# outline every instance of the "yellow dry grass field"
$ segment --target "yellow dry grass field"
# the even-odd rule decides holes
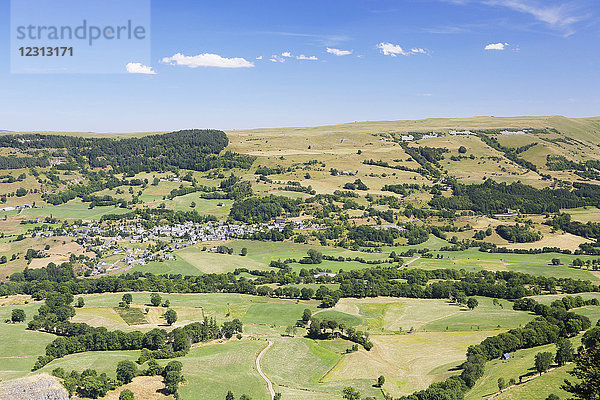
[[[410,334],[394,335],[371,335],[371,341],[375,344],[371,351],[360,351],[343,356],[336,366],[323,377],[321,381],[325,383],[353,379],[371,379],[375,376],[385,375],[386,379],[385,390],[395,396],[407,394],[423,389],[434,382],[440,381],[456,373],[453,369],[463,362],[465,353],[469,345],[479,343],[486,337],[497,333],[482,331],[475,332],[419,332]],[[444,365],[439,365],[441,359]]]
[[[132,390],[135,399],[152,400],[161,400],[174,399],[174,397],[164,395],[161,390],[164,389],[164,384],[161,376],[140,376],[134,378],[132,382],[128,384],[119,387],[115,390],[108,393],[103,399],[106,400],[118,400],[121,392],[126,389]]]
[[[54,245],[50,247],[50,249],[46,251],[48,257],[33,259],[29,265],[29,268],[41,268],[52,262],[58,265],[65,262],[68,262],[71,254],[78,256],[82,254],[89,256],[93,256],[93,253],[86,253],[84,248],[75,242],[71,241],[71,238],[67,237],[63,238],[57,237]],[[62,244],[64,240],[66,243]]]

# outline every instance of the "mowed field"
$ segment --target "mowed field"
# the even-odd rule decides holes
[[[201,391],[207,399],[222,399],[229,389],[240,395],[245,392],[255,399],[268,399],[266,385],[255,369],[255,358],[266,345],[267,338],[275,343],[262,359],[263,370],[286,399],[339,399],[344,386],[355,386],[365,396],[381,397],[380,391],[372,386],[379,374],[386,376],[385,391],[397,396],[423,388],[456,372],[452,370],[463,361],[466,347],[478,343],[486,337],[527,323],[533,316],[523,312],[512,311],[508,302],[501,301],[502,307],[493,305],[491,299],[479,298],[480,308],[470,311],[442,300],[422,300],[398,298],[342,299],[334,309],[321,312],[316,301],[285,300],[235,294],[163,294],[163,300],[168,299],[179,317],[175,327],[200,320],[205,316],[214,317],[219,323],[239,317],[244,324],[244,338],[227,342],[195,345],[188,355],[179,359],[183,364],[187,382],[179,389],[183,399],[193,399]],[[74,321],[121,330],[147,330],[157,327],[167,329],[161,316],[165,308],[148,306],[150,293],[133,293],[133,308],[138,308],[147,320],[137,325],[128,325],[114,308],[121,299],[122,293],[84,295],[85,306],[77,311]],[[30,375],[30,368],[54,336],[25,330],[26,324],[1,324],[0,335],[3,343],[19,343],[17,351],[5,347],[0,353],[0,380]],[[344,340],[316,341],[302,337],[304,331],[299,328],[296,337],[285,336],[285,328],[296,323],[305,308],[317,313],[315,317],[321,319],[335,319],[357,329],[368,331],[375,346],[369,353],[361,348],[358,352],[344,354],[353,343]],[[81,369],[83,365],[114,376],[117,361],[138,359],[139,351],[114,351],[73,354],[53,361],[41,370],[50,373],[54,368]],[[25,296],[6,298],[0,305],[0,317],[8,318],[13,308],[24,308],[29,321],[41,303],[32,301]]]
[[[194,275],[201,273],[215,273],[232,272],[238,268],[243,268],[263,270],[276,270],[268,266],[272,260],[284,260],[289,258],[299,260],[306,257],[308,249],[315,249],[326,255],[338,257],[359,257],[367,260],[386,259],[389,253],[366,253],[339,248],[284,242],[257,241],[243,240],[201,243],[175,252],[176,260],[150,263],[144,266],[137,266],[129,271],[137,271],[159,273],[176,273]],[[337,262],[324,260],[320,265],[309,265],[297,263],[290,263],[291,268],[297,272],[304,268],[308,269],[316,267],[337,272],[341,269],[348,270],[365,268],[369,265],[354,261],[344,262]],[[234,249],[233,255],[215,253],[201,250],[209,247],[223,245]],[[238,255],[243,247],[248,249],[248,253],[245,257]]]
[[[584,260],[596,258],[592,256],[579,256],[551,253],[527,255],[479,252],[476,247],[463,251],[438,251],[442,247],[449,243],[432,236],[428,241],[416,246],[393,246],[383,247],[381,253],[364,253],[341,248],[283,242],[267,242],[244,240],[235,240],[223,242],[206,242],[174,252],[176,259],[164,262],[152,262],[146,265],[138,265],[127,271],[151,272],[156,274],[165,273],[176,273],[184,275],[195,275],[203,273],[213,273],[232,272],[238,268],[244,268],[262,270],[273,270],[269,265],[272,260],[284,260],[289,258],[299,260],[306,256],[308,249],[315,249],[328,256],[359,257],[368,260],[382,260],[388,262],[390,252],[402,253],[412,248],[418,249],[427,248],[433,252],[434,258],[421,258],[413,261],[405,257],[404,262],[410,262],[409,268],[434,269],[464,269],[468,271],[488,270],[493,271],[514,271],[539,276],[588,280],[596,283],[600,282],[600,274],[590,269],[569,267],[575,257]],[[324,260],[321,264],[311,265],[296,263],[289,264],[296,273],[303,269],[318,268],[335,272],[367,268],[373,266],[355,261],[336,262]],[[202,251],[203,246],[208,248],[222,244],[234,249],[234,255],[219,254],[208,251]],[[559,258],[561,265],[551,265],[552,258]],[[239,256],[240,250],[245,247],[248,251],[247,256]],[[387,263],[381,266],[391,266],[397,264]],[[444,258],[435,258],[438,254]]]

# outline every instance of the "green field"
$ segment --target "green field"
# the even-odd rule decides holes
[[[511,355],[511,359],[507,361],[495,360],[486,363],[484,376],[478,381],[471,391],[469,391],[465,397],[466,400],[477,400],[486,398],[498,391],[497,381],[501,376],[507,383],[512,378],[519,382],[519,377],[522,376],[524,380],[535,375],[534,360],[535,354],[544,351],[555,352],[557,346],[553,345],[542,346],[531,349],[518,350]],[[563,399],[566,392],[559,390],[559,386],[562,384],[564,377],[567,377],[566,370],[570,368],[561,368],[557,371],[549,373],[547,377],[535,378],[530,382],[525,383],[513,389],[509,390],[504,394],[497,398],[508,399],[513,399],[521,398],[514,396],[529,394],[522,398],[529,399],[545,399],[549,393],[560,394]],[[575,349],[580,345],[580,340],[576,338],[571,340]],[[544,392],[539,392],[542,388]]]
[[[179,359],[183,364],[187,383],[180,388],[183,399],[191,399],[201,389],[208,399],[220,399],[227,390],[251,395],[255,399],[267,399],[266,385],[255,370],[254,362],[257,355],[266,345],[265,338],[275,343],[262,360],[263,370],[286,399],[338,399],[344,386],[354,386],[365,396],[381,397],[379,390],[371,385],[380,374],[387,378],[384,390],[397,396],[424,388],[429,384],[456,373],[453,369],[462,362],[467,346],[481,342],[483,338],[527,323],[533,316],[523,312],[512,311],[509,302],[501,301],[503,308],[493,305],[491,299],[479,297],[480,306],[472,312],[442,300],[433,300],[394,298],[341,299],[335,308],[321,312],[315,300],[308,301],[286,300],[236,294],[162,294],[163,301],[168,299],[179,317],[175,327],[210,316],[216,318],[218,323],[239,317],[244,324],[244,331],[248,338],[221,343],[195,345],[189,355]],[[116,306],[121,299],[122,293],[84,295],[85,307],[77,309],[73,321],[114,329],[146,331],[155,327],[165,328],[162,316],[166,308],[149,306],[150,293],[135,292],[130,310],[136,310],[148,323],[140,325],[127,325]],[[299,329],[296,337],[284,336],[286,327],[295,323],[305,308],[312,310],[318,319],[333,319],[358,329],[369,331],[375,347],[369,352],[361,348],[357,353],[343,354],[353,344],[344,340],[318,341],[302,338],[303,330]],[[55,336],[25,330],[25,324],[1,324],[0,337],[4,342],[19,342],[18,362],[12,362],[13,349],[6,349],[0,357],[12,361],[0,369],[0,380],[28,375],[37,356],[44,353],[44,346]],[[140,351],[116,351],[73,354],[53,361],[41,370],[48,372],[55,368],[78,369],[83,365],[114,376],[114,369],[118,360],[136,360]],[[15,298],[15,304],[0,306],[0,316],[7,317],[13,308],[25,308],[29,321],[41,303],[23,304],[24,298]]]
[[[488,270],[495,271],[512,271],[541,276],[587,280],[600,283],[600,277],[592,271],[563,265],[553,266],[550,261],[554,258],[558,258],[562,264],[567,264],[578,257],[584,260],[595,257],[585,256],[576,256],[552,253],[528,255],[480,252],[476,247],[468,250],[457,252],[435,252],[444,256],[442,259],[428,259],[422,258],[409,265],[411,268],[434,269],[448,268],[453,269],[464,269],[468,271]]]
[[[78,198],[65,204],[55,206],[49,205],[39,208],[26,209],[20,216],[24,218],[30,218],[50,216],[61,219],[71,219],[94,220],[100,219],[103,215],[110,214],[119,214],[129,212],[130,210],[112,206],[89,208],[89,203],[82,203]]]
[[[521,182],[537,188],[577,188],[576,183],[600,184],[595,166],[584,179],[572,169],[550,170],[547,157],[565,157],[574,163],[596,161],[600,118],[576,119],[557,117],[492,117],[427,119],[418,121],[377,121],[311,127],[240,130],[228,132],[228,144],[214,160],[219,167],[207,170],[196,163],[192,172],[173,166],[152,172],[130,173],[127,167],[94,168],[90,159],[78,159],[78,171],[66,171],[56,165],[74,159],[70,149],[44,149],[51,167],[0,170],[0,206],[8,208],[36,203],[34,208],[0,213],[0,280],[7,280],[13,272],[72,261],[76,275],[103,274],[102,268],[115,265],[107,274],[142,273],[130,278],[151,283],[152,277],[143,273],[192,275],[227,274],[239,269],[280,272],[269,265],[273,260],[302,259],[312,249],[328,256],[384,262],[376,265],[357,261],[324,261],[319,264],[288,263],[294,273],[314,269],[336,272],[380,267],[519,272],[536,276],[585,280],[600,285],[600,273],[589,267],[575,268],[570,266],[576,258],[588,261],[600,258],[596,255],[487,253],[473,247],[463,251],[440,251],[453,243],[472,240],[489,229],[482,241],[502,247],[524,249],[554,246],[574,252],[582,244],[593,240],[555,229],[546,222],[553,214],[495,216],[477,212],[481,207],[451,212],[452,206],[438,208],[434,196],[448,197],[459,192],[450,180],[465,184],[481,183],[488,178],[505,183]],[[320,308],[320,300],[283,299],[228,293],[234,285],[217,293],[159,293],[179,317],[170,328],[163,317],[167,307],[150,305],[150,292],[134,292],[131,308],[118,308],[123,292],[79,295],[86,303],[70,321],[113,330],[175,329],[211,316],[218,324],[238,318],[244,325],[244,337],[193,345],[188,355],[180,358],[186,382],[180,388],[181,399],[224,399],[228,390],[260,400],[269,400],[268,387],[257,371],[256,358],[269,341],[273,343],[262,359],[262,368],[284,400],[338,400],[345,386],[357,387],[363,398],[383,400],[382,390],[373,386],[379,375],[387,377],[383,391],[396,397],[412,393],[459,373],[468,347],[494,335],[526,325],[536,315],[512,310],[512,302],[477,296],[479,304],[473,311],[444,299],[376,297],[370,298],[343,298],[331,309]],[[233,240],[193,243],[194,233],[155,236],[147,229],[153,224],[208,220],[180,212],[194,211],[227,224],[235,215],[231,209],[241,210],[249,220],[263,218],[267,223],[277,217],[307,221],[307,230],[296,229],[286,241]],[[29,376],[37,358],[57,336],[26,330],[27,322],[16,324],[0,323],[0,380]],[[508,361],[492,360],[466,400],[483,400],[496,393],[498,380],[533,376],[533,358],[538,351],[554,351],[554,345],[516,351]],[[347,353],[354,343],[341,339],[311,340],[301,326],[290,336],[287,327],[294,326],[307,308],[315,319],[331,320],[367,333],[375,347]],[[114,377],[118,361],[138,359],[139,350],[76,353],[50,362],[40,372],[92,368]],[[499,394],[498,400],[544,400],[550,391],[567,398],[558,388],[570,367],[562,367]],[[513,148],[536,144],[513,153],[537,166],[529,169],[503,149],[475,134],[451,136],[448,130],[529,129],[555,128],[559,130],[513,135],[486,132],[502,146]],[[9,319],[13,308],[23,308],[30,322],[42,302],[35,302],[27,295],[0,298],[0,322]],[[499,235],[498,225],[525,223],[541,234],[531,243],[514,243]],[[418,245],[404,245],[415,238],[410,233],[393,232],[393,238],[381,232],[357,233],[355,226],[383,227],[388,224],[410,224],[427,229],[418,233]],[[269,201],[256,210],[237,206],[236,200],[271,195],[303,200],[297,210]],[[172,191],[197,185],[219,188],[230,199],[202,199],[200,191],[170,198]],[[81,200],[87,191],[95,196],[111,196],[129,201],[126,209],[113,206],[91,208]],[[172,260],[128,267],[141,249],[163,258],[165,244],[176,247]],[[600,223],[600,209],[592,206],[561,210],[582,223]],[[279,274],[267,284],[274,289],[287,286],[319,288],[311,278],[304,284],[287,285],[303,280]],[[230,168],[220,158],[227,151],[249,156],[248,169]],[[137,210],[152,209],[137,220],[98,222],[104,216]],[[44,223],[23,219],[51,217],[58,218],[52,238],[34,234]],[[234,173],[253,193],[229,191],[226,179]],[[80,184],[80,196],[56,206],[48,203],[73,197],[47,198],[64,192]],[[0,148],[0,157],[31,157],[31,149]],[[426,249],[431,253],[421,258],[419,253],[392,263],[389,254]],[[571,310],[599,322],[600,307],[590,306]],[[402,134],[433,132],[440,136],[399,143]],[[78,218],[102,227],[106,235],[72,226]],[[86,137],[139,137],[147,134],[79,134]],[[532,296],[545,305],[565,295]],[[217,254],[209,249],[221,245],[233,248],[233,254]],[[21,283],[32,294],[49,283]],[[313,189],[318,196],[289,190],[288,185]],[[243,271],[236,278],[259,281],[258,275]],[[341,280],[327,286],[334,290],[355,283]],[[432,163],[424,146],[440,150]],[[369,188],[345,186],[358,178]],[[446,234],[448,241],[433,235],[435,226]],[[599,293],[581,293],[583,299],[600,298]],[[66,292],[73,281],[56,285]],[[114,234],[122,226],[133,228],[128,232]],[[409,183],[410,189],[391,187]],[[169,291],[168,283],[155,289]],[[58,229],[64,223],[69,235]],[[575,204],[588,204],[580,198]],[[258,166],[273,168],[259,171]]]

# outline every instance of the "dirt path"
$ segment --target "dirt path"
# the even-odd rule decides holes
[[[421,256],[419,256],[415,258],[404,264],[400,267],[399,268],[399,269],[405,267],[409,266],[409,265],[418,260],[421,259]]]
[[[271,399],[274,399],[275,395],[275,394],[272,383],[270,380],[263,372],[260,365],[260,362],[265,353],[269,350],[270,347],[272,347],[273,343],[272,341],[268,340],[268,346],[260,352],[257,358],[256,359],[256,367],[258,372],[262,378],[266,381],[268,389],[270,393]]]

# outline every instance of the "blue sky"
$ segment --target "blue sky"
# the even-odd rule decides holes
[[[151,57],[147,60],[130,59],[119,74],[10,74],[10,6],[8,0],[0,0],[0,62],[0,129],[13,130],[107,131],[151,131],[196,128],[236,129],[241,128],[316,125],[342,122],[437,117],[543,115],[591,116],[600,114],[600,54],[598,50],[600,5],[597,0],[328,0],[205,1],[152,0],[151,35]]]

